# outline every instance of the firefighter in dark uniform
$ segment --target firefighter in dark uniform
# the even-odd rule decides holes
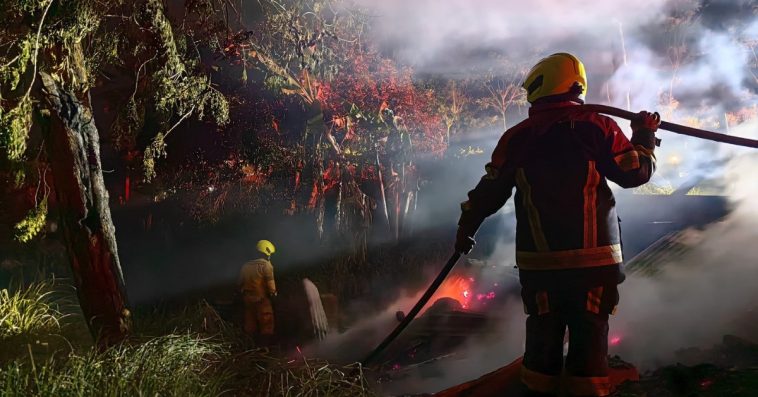
[[[456,241],[456,250],[465,254],[473,247],[475,234],[484,219],[502,207],[516,187],[515,200],[517,222],[516,253],[525,310],[528,315],[526,323],[526,343],[522,369],[522,381],[533,395],[555,395],[559,393],[560,375],[564,369],[563,346],[565,331],[569,329],[569,349],[565,364],[565,386],[571,396],[605,396],[611,393],[607,357],[608,317],[615,311],[619,298],[617,286],[623,279],[620,229],[613,196],[607,179],[624,188],[632,188],[648,182],[655,169],[655,133],[661,121],[657,113],[640,112],[631,125],[633,134],[630,142],[611,118],[580,109],[588,88],[583,64],[572,54],[560,53],[548,56],[535,65],[526,77],[523,87],[531,104],[528,118],[503,134],[486,168],[486,173],[464,201]]]

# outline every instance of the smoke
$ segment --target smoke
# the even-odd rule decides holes
[[[659,103],[659,96],[674,86],[677,100],[688,97],[687,107],[697,108],[704,101],[722,102],[739,98],[744,91],[755,93],[755,76],[751,75],[750,64],[758,31],[758,7],[751,1],[644,0],[636,2],[608,1],[569,1],[537,0],[529,2],[481,0],[474,3],[462,0],[404,2],[397,0],[378,2],[356,0],[374,15],[371,37],[387,54],[414,67],[420,75],[436,74],[448,77],[476,77],[475,72],[503,69],[506,63],[528,68],[539,58],[553,52],[573,52],[583,59],[589,73],[590,101],[608,100],[626,106],[626,92],[632,91],[634,108],[650,108]],[[744,105],[732,100],[731,105]]]
[[[659,111],[666,120],[740,136],[758,138],[758,55],[758,8],[753,1],[702,0],[636,1],[506,1],[422,0],[410,2],[356,0],[374,15],[370,35],[385,54],[413,66],[420,76],[434,75],[452,79],[479,78],[482,74],[530,67],[537,59],[554,52],[574,52],[584,61],[589,75],[588,102],[609,104],[632,110]],[[629,277],[620,287],[622,299],[618,315],[612,318],[611,335],[619,340],[610,350],[644,369],[673,362],[677,349],[716,344],[724,334],[733,333],[756,340],[755,329],[746,326],[755,314],[757,293],[753,285],[758,255],[758,182],[753,173],[758,166],[758,157],[749,150],[661,132],[663,146],[657,150],[658,171],[652,183],[672,189],[692,186],[705,179],[715,179],[732,208],[729,217],[702,230],[690,230],[689,253],[675,262],[656,264],[664,270],[654,278]],[[521,352],[523,341],[523,316],[519,304],[502,309],[513,321],[502,322],[499,342],[471,339],[462,360],[433,364],[438,376],[432,378],[414,377],[407,392],[429,391],[477,377],[512,360]],[[461,202],[466,191],[476,184],[487,156],[441,172],[449,176],[433,195],[446,209],[432,213],[424,223],[452,217],[445,214],[452,194]],[[513,245],[497,244],[488,259],[494,263],[512,263]],[[504,210],[496,219],[503,241],[512,241],[512,213]],[[627,204],[635,214],[646,210],[633,196]],[[651,236],[629,235],[625,228],[624,243],[646,240]],[[618,122],[630,136],[627,120]],[[481,144],[488,156],[492,142]],[[668,211],[682,211],[684,206],[672,205]]]
[[[472,380],[509,364],[523,354],[524,340],[523,307],[519,298],[514,297],[498,308],[498,317],[500,321],[493,327],[469,338],[464,346],[457,350],[455,354],[434,363],[407,370],[399,376],[397,380],[384,385],[380,393],[384,395],[399,395],[435,392]]]
[[[734,126],[758,113],[758,57],[754,48],[758,45],[758,8],[753,1],[704,0],[580,1],[535,0],[530,2],[484,0],[473,2],[462,0],[382,1],[354,0],[372,16],[371,28],[367,35],[386,55],[412,66],[419,77],[431,76],[446,79],[477,79],[489,74],[510,74],[528,69],[540,58],[551,53],[567,51],[577,54],[585,63],[589,79],[588,102],[609,104],[634,111],[647,110],[660,112],[665,120],[737,135]],[[657,150],[659,170],[651,182],[657,186],[670,190],[695,184],[702,179],[720,178],[728,156],[720,145],[661,131],[664,144]],[[420,196],[424,202],[416,218],[419,227],[433,227],[455,221],[449,210],[478,179],[499,131],[488,134],[487,142],[472,139],[468,130],[466,143],[484,149],[485,155],[447,165],[435,164],[427,168],[445,175],[443,181],[424,186]],[[511,124],[524,118],[525,114],[514,107],[508,117]],[[628,121],[618,120],[625,132],[629,135]],[[462,186],[460,193],[451,194],[450,186]]]
[[[471,334],[462,345],[450,351],[440,350],[439,342],[435,339],[423,345],[424,336],[408,337],[408,333],[413,334],[412,326],[384,352],[383,359],[402,361],[414,345],[423,351],[428,348],[448,355],[444,359],[418,365],[400,365],[388,373],[390,380],[377,384],[379,395],[402,395],[438,391],[473,379],[510,363],[523,353],[523,308],[518,293],[518,282],[511,267],[512,261],[504,260],[485,264],[458,267],[481,286],[497,285],[497,298],[472,307],[473,312],[486,315],[491,320],[481,328],[471,325]],[[367,316],[342,333],[332,333],[324,340],[305,347],[303,351],[306,356],[316,356],[333,362],[348,363],[360,361],[390,333],[398,323],[395,315],[397,311],[407,312],[421,297],[423,290],[412,292],[408,291],[378,314]],[[440,296],[439,292],[446,289],[444,284],[421,312],[415,325],[422,324],[425,313]],[[513,256],[513,245],[504,243],[495,250],[506,258]],[[452,325],[465,326],[462,318],[450,318],[443,323]],[[473,288],[472,295],[486,290]],[[434,330],[422,328],[421,335]]]
[[[411,295],[404,294],[382,311],[372,316],[367,317],[354,324],[346,331],[342,333],[330,333],[326,339],[315,344],[307,346],[304,350],[305,354],[327,359],[333,362],[349,363],[361,361],[367,355],[380,343],[385,336],[389,334],[398,323],[396,316],[397,311],[406,311],[416,303],[423,293],[423,290]]]
[[[718,343],[724,334],[735,334],[756,341],[758,336],[750,325],[756,321],[756,302],[758,292],[755,288],[758,248],[755,244],[758,239],[758,181],[754,173],[758,166],[758,154],[744,153],[733,158],[726,166],[726,183],[733,208],[729,216],[702,231],[690,230],[682,243],[689,246],[689,252],[677,261],[655,264],[664,271],[653,278],[630,277],[620,287],[622,299],[617,316],[612,319],[611,334],[621,340],[612,351],[643,368],[653,368],[663,363],[671,363],[676,357],[676,350],[695,346],[704,347]],[[740,127],[758,134],[758,120]]]
[[[386,51],[400,60],[413,65],[422,73],[438,73],[456,76],[470,72],[471,68],[481,70],[496,66],[498,56],[505,56],[513,63],[527,66],[541,54],[560,51],[573,51],[599,61],[606,52],[614,49],[608,37],[616,35],[618,23],[637,25],[654,19],[661,8],[661,1],[643,0],[639,2],[579,1],[562,1],[538,0],[529,2],[485,0],[474,2],[459,0],[436,1],[428,0],[405,2],[396,0],[377,2],[359,0],[358,3],[370,8],[376,16],[372,37]]]

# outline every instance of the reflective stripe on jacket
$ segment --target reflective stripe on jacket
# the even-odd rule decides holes
[[[486,217],[494,213],[505,204],[515,186],[517,266],[522,270],[541,271],[602,267],[621,264],[622,260],[619,223],[615,208],[615,199],[607,183],[608,179],[626,188],[642,185],[650,179],[655,169],[654,148],[632,143],[646,140],[633,138],[631,143],[612,119],[595,113],[583,111],[572,101],[531,106],[529,118],[505,132],[494,151],[491,161],[486,167],[486,173],[461,206],[463,211],[459,224],[464,230],[475,231]]]

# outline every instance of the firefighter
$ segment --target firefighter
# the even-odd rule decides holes
[[[243,318],[243,329],[246,334],[256,337],[261,345],[268,345],[272,343],[274,334],[274,315],[271,298],[277,296],[276,283],[275,285],[273,266],[270,260],[271,255],[275,253],[275,247],[269,240],[259,240],[255,246],[259,257],[244,264],[240,270],[239,285],[244,307]]]
[[[474,236],[481,223],[505,204],[515,186],[516,230],[516,257],[526,315],[526,343],[521,375],[522,382],[533,396],[559,394],[559,377],[564,369],[563,356],[564,333],[569,330],[569,348],[565,363],[565,386],[571,396],[605,396],[610,394],[607,357],[608,318],[615,310],[619,299],[617,286],[623,279],[620,229],[613,196],[607,179],[624,188],[632,188],[648,182],[655,169],[655,132],[660,124],[658,113],[640,112],[631,124],[633,134],[630,142],[611,118],[580,109],[588,88],[584,66],[577,57],[566,53],[557,53],[544,58],[530,70],[523,85],[530,106],[528,118],[505,132],[499,141],[480,181],[463,204],[456,240],[456,252],[469,253],[475,243]]]

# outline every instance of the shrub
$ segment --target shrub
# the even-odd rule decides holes
[[[7,289],[0,290],[0,341],[16,336],[27,335],[34,335],[54,332],[60,329],[60,321],[64,316],[58,309],[58,304],[52,299],[53,291],[53,282],[40,282],[12,293]]]

